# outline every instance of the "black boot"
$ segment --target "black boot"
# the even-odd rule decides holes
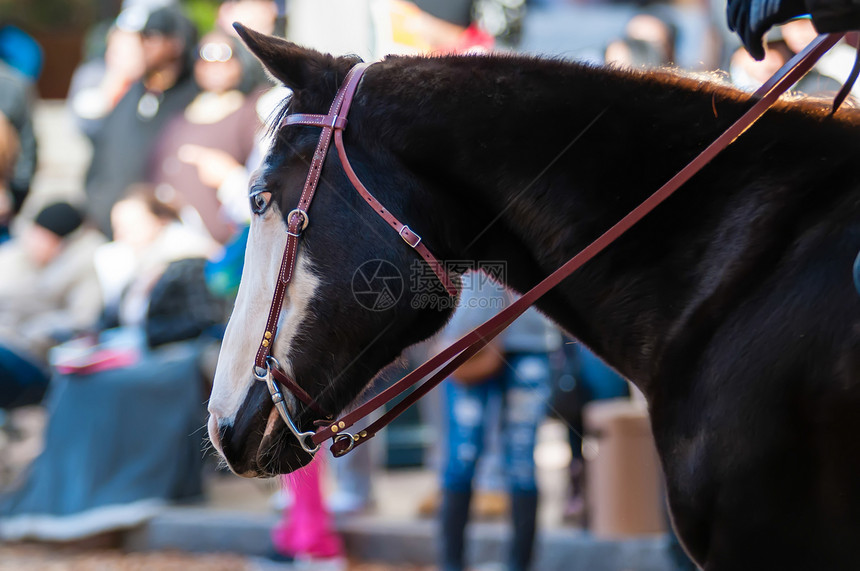
[[[525,571],[529,569],[532,556],[536,530],[538,496],[536,492],[517,492],[511,494],[511,505],[513,536],[510,546],[508,571]]]
[[[462,492],[444,490],[440,510],[440,528],[441,550],[440,567],[441,571],[460,571],[464,570],[465,536],[465,529],[468,518],[472,491]]]

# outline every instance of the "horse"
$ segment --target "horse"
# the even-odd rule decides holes
[[[860,303],[852,283],[852,262],[860,246],[860,171],[857,167],[859,111],[843,110],[830,117],[827,106],[808,100],[786,98],[657,209],[540,300],[538,308],[637,386],[647,400],[673,524],[690,557],[706,571],[754,569],[854,569],[860,530]],[[644,72],[514,55],[463,55],[430,57],[389,57],[368,67],[353,99],[342,143],[359,179],[387,209],[411,227],[439,261],[503,261],[502,280],[513,290],[524,292],[573,256],[667,180],[754,103],[749,95],[719,82],[669,71]],[[316,199],[309,211],[270,354],[319,407],[286,397],[298,429],[306,431],[349,406],[403,350],[442,329],[455,306],[424,263],[358,195],[336,155],[324,161]],[[210,440],[235,473],[249,477],[265,477],[298,469],[313,457],[285,427],[252,367],[276,284],[287,235],[287,214],[296,206],[320,132],[317,126],[281,124],[282,117],[297,113],[324,113],[357,57],[332,57],[239,27],[243,40],[275,79],[293,91],[276,120],[272,147],[251,185],[252,220],[241,284],[222,346],[209,405]],[[355,277],[369,262],[403,278],[402,288],[383,303],[370,305],[356,294]]]

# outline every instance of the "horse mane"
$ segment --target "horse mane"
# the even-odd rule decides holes
[[[466,67],[475,72],[469,76],[469,89],[478,90],[480,82],[495,83],[500,76],[519,70],[534,74],[566,75],[572,74],[584,77],[601,78],[605,81],[625,85],[634,91],[641,89],[656,89],[683,95],[695,93],[712,96],[715,100],[742,105],[751,103],[751,94],[730,84],[726,71],[694,72],[672,67],[645,69],[630,68],[611,64],[604,65],[567,59],[561,56],[540,56],[505,53],[501,54],[431,55],[407,56],[389,55],[383,61],[399,66],[431,66],[435,63],[443,63],[459,68]],[[812,96],[798,91],[788,91],[771,110],[805,115],[820,121],[830,116],[832,98],[825,96]],[[860,111],[850,97],[832,119],[836,122],[854,126],[860,122]]]

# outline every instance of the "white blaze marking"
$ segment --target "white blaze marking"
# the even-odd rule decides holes
[[[254,216],[251,223],[241,281],[233,311],[224,335],[208,408],[211,415],[216,416],[220,425],[232,425],[252,383],[258,382],[252,372],[254,361],[266,324],[286,243],[286,227],[277,208],[273,205],[263,217]],[[286,294],[272,353],[279,361],[287,374],[293,375],[291,365],[286,358],[299,325],[307,320],[309,303],[320,283],[319,279],[311,270],[310,263],[300,247],[292,279]],[[210,438],[218,451],[223,454],[218,441],[216,424],[211,418],[208,426]]]

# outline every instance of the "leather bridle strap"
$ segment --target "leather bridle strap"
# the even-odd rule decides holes
[[[326,115],[308,114],[290,114],[283,120],[283,125],[319,126],[322,130],[297,207],[287,215],[287,240],[265,328],[254,362],[254,375],[264,381],[270,373],[275,381],[286,387],[293,396],[317,412],[330,419],[309,394],[288,376],[271,354],[286,291],[291,281],[297,257],[297,250],[300,237],[309,222],[308,211],[319,183],[321,173],[334,133],[341,162],[349,179],[362,197],[398,234],[409,245],[427,262],[449,294],[455,297],[458,291],[444,267],[421,242],[421,237],[400,221],[379,203],[360,181],[349,163],[343,144],[342,133],[347,123],[347,115],[353,98],[363,74],[370,64],[361,62],[349,70]],[[277,389],[277,385],[269,385],[275,404],[283,402],[283,396]]]
[[[287,240],[272,301],[265,328],[254,362],[254,372],[258,378],[263,379],[268,369],[278,382],[286,386],[295,397],[314,409],[319,410],[318,406],[306,391],[291,379],[276,363],[274,367],[270,355],[287,289],[291,281],[297,256],[298,243],[302,232],[309,224],[308,210],[318,185],[322,168],[329,148],[333,129],[345,126],[345,114],[362,74],[369,64],[358,64],[349,71],[330,108],[328,115],[312,117],[308,123],[323,127],[297,207],[287,215]],[[344,111],[342,120],[338,118],[338,113]]]
[[[351,79],[348,75],[342,90],[346,97],[339,111],[330,111],[328,115],[300,114],[290,114],[284,120],[284,125],[306,125],[324,127],[319,145],[323,145],[323,138],[326,137],[325,144],[327,150],[332,131],[334,131],[335,144],[344,170],[348,178],[361,197],[370,205],[374,212],[389,224],[405,242],[419,254],[431,268],[450,296],[457,296],[458,290],[444,267],[422,242],[422,238],[408,226],[402,223],[375,198],[362,183],[349,162],[343,141],[343,131],[346,126],[346,118],[354,93],[362,74],[369,64],[359,64],[350,71],[356,73]]]
[[[811,69],[817,60],[842,38],[842,34],[820,35],[785,65],[752,96],[758,100],[743,115],[685,167],[637,207],[571,259],[499,313],[467,334],[378,395],[336,421],[318,430],[311,439],[316,446],[331,438],[335,438],[330,450],[336,456],[341,456],[372,437],[407,408],[449,376],[454,370],[484,347],[497,335],[545,294],[604,249],[670,196],[744,132],[774,104],[785,91]],[[376,421],[357,434],[344,434],[354,423],[391,401],[434,371],[432,376]]]
[[[335,144],[341,160],[343,168],[354,187],[362,197],[373,209],[377,214],[390,224],[402,239],[420,255],[431,268],[450,296],[456,297],[458,291],[444,267],[433,255],[423,243],[421,237],[391,214],[367,189],[361,182],[352,168],[343,145],[342,130],[336,130],[335,135]]]

